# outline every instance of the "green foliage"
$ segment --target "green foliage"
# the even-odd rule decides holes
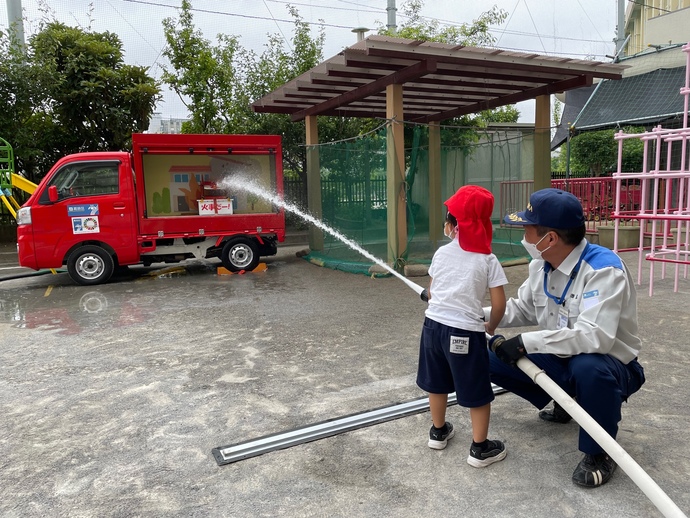
[[[155,80],[148,76],[145,68],[124,64],[121,40],[110,32],[96,33],[54,22],[43,24],[40,31],[31,38],[27,50],[17,43],[9,33],[0,33],[0,52],[5,59],[0,60],[0,134],[14,145],[19,168],[35,181],[39,180],[59,157],[69,153],[113,149],[125,149],[130,146],[132,132],[145,130],[160,94]]]
[[[64,131],[66,140],[63,146],[70,151],[90,151],[127,148],[133,132],[146,130],[156,101],[160,98],[158,87],[153,79],[147,76],[145,68],[124,64],[121,40],[111,32],[95,33],[53,22],[32,38],[31,43],[34,64],[44,69],[52,78],[48,85],[52,115],[57,123]]]
[[[386,147],[386,129],[382,127],[379,131],[369,135],[365,138],[352,139],[322,147],[320,151],[320,161],[323,178],[338,179],[366,180],[381,174],[385,175]],[[411,129],[406,127],[406,134]],[[344,119],[347,121],[356,119]]]
[[[503,23],[507,17],[507,12],[495,6],[470,23],[464,23],[458,26],[443,26],[435,19],[427,19],[421,16],[421,11],[424,4],[424,0],[409,0],[401,7],[406,19],[394,32],[379,23],[378,34],[422,41],[432,41],[449,44],[469,46],[492,46],[496,41],[489,31],[490,26]],[[515,106],[505,106],[492,110],[488,110],[478,113],[443,121],[444,125],[457,126],[456,130],[443,132],[442,145],[461,148],[468,154],[471,150],[471,146],[480,139],[478,131],[493,122],[517,122],[520,113]]]
[[[169,60],[174,71],[164,68],[162,79],[178,94],[189,110],[190,120],[184,124],[183,131],[190,133],[220,133],[228,122],[228,102],[236,97],[236,73],[234,63],[235,57],[241,50],[236,37],[218,35],[218,46],[212,46],[210,41],[203,38],[201,31],[194,27],[190,1],[183,0],[179,21],[169,18],[163,19],[163,24],[167,45],[163,53]]]
[[[567,170],[567,154],[566,145],[562,145],[564,146],[559,147],[556,151],[552,153],[551,158],[551,171],[557,171],[562,172]]]
[[[194,27],[190,0],[183,0],[178,21],[171,18],[164,20],[164,29],[168,47],[165,52],[172,66],[164,71],[163,80],[169,84],[185,103],[190,113],[190,121],[184,124],[182,130],[188,132],[260,134],[280,134],[283,138],[284,168],[303,176],[306,159],[304,144],[304,123],[293,123],[286,114],[256,114],[251,107],[251,103],[316,65],[323,60],[322,52],[325,35],[323,31],[312,38],[309,27],[293,6],[287,6],[294,21],[291,49],[286,49],[282,35],[269,35],[263,52],[259,55],[242,47],[235,36],[219,35],[215,44],[203,38],[200,31]]]
[[[570,167],[571,171],[581,172],[588,171],[593,176],[601,176],[603,172],[611,170],[616,160],[616,151],[613,138],[614,130],[602,130],[582,133],[571,139],[571,163]]]
[[[491,123],[517,123],[520,114],[518,109],[513,105],[507,105],[509,106],[504,106],[491,110],[480,112],[479,116],[479,120],[486,124]]]
[[[326,36],[322,29],[314,38],[311,34],[309,26],[300,16],[296,8],[288,5],[289,12],[294,21],[293,33],[290,49],[285,49],[285,40],[279,35],[270,35],[264,51],[259,57],[248,51],[243,57],[245,76],[242,101],[244,112],[240,112],[234,131],[258,134],[280,134],[283,138],[283,157],[285,167],[297,172],[301,177],[306,177],[305,122],[292,122],[288,115],[278,114],[257,114],[252,111],[250,103],[276,89],[292,79],[313,68],[323,60],[323,47]],[[319,126],[329,123],[322,118],[319,122]]]
[[[557,98],[553,97],[554,101],[554,105],[552,113],[552,122],[553,126],[557,126],[560,124],[564,105],[565,104],[560,101]]]
[[[490,25],[497,25],[504,22],[508,14],[505,10],[499,9],[495,6],[490,10],[482,14],[470,24],[464,23],[458,26],[441,26],[438,20],[424,19],[421,15],[421,10],[424,4],[424,0],[409,0],[402,6],[402,11],[407,20],[394,32],[379,23],[378,30],[379,34],[423,41],[433,41],[450,44],[470,46],[490,46],[495,43],[495,39],[489,32]]]
[[[13,147],[16,159],[17,170],[26,171],[41,158],[43,146],[54,132],[51,119],[42,112],[45,95],[44,90],[47,77],[42,70],[32,66],[27,60],[25,50],[16,39],[13,32],[0,32],[0,136],[8,140]]]
[[[593,176],[599,176],[617,170],[618,143],[614,138],[615,131],[612,129],[586,132],[577,135],[571,139],[570,164],[570,171],[587,173]],[[625,139],[623,145],[623,154],[622,167],[623,171],[629,171],[642,170],[643,144],[639,139]],[[645,129],[641,127],[628,127],[623,129],[626,133],[641,133]]]
[[[644,151],[644,144],[642,140],[637,138],[623,140],[622,172],[642,171]],[[643,133],[646,129],[643,127],[627,127],[622,130],[627,133]]]

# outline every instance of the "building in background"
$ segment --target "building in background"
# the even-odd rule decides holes
[[[154,112],[149,125],[148,133],[165,134],[177,134],[181,133],[182,124],[188,120],[184,118],[172,118],[174,117],[164,118],[160,112]]]
[[[625,50],[625,56],[632,56],[644,51],[650,47],[658,48],[670,45],[687,43],[690,36],[690,0],[647,0],[643,2],[628,2],[625,19],[625,34],[630,37]]]
[[[558,93],[557,98],[565,103],[560,123],[551,142],[551,149],[554,150],[566,142],[570,127],[572,136],[578,132],[640,125],[648,129],[659,124],[669,128],[679,127],[684,109],[684,100],[679,91],[684,84],[686,57],[681,47],[690,41],[690,0],[648,0],[644,2],[629,2],[626,9],[625,28],[627,42],[617,62],[628,66],[621,80],[596,82],[590,87],[568,91],[565,95]]]

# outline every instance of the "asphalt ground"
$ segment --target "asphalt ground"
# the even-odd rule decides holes
[[[414,385],[424,305],[412,290],[395,278],[373,278],[321,268],[295,256],[302,246],[286,246],[267,262],[266,272],[240,275],[216,275],[215,264],[195,262],[173,271],[139,267],[103,286],[84,287],[73,284],[66,273],[0,281],[0,517],[223,517],[284,516],[640,517],[661,516],[652,503],[621,469],[601,489],[583,490],[570,481],[578,460],[576,424],[556,425],[539,420],[535,409],[512,394],[498,394],[493,406],[491,436],[506,442],[507,460],[481,470],[465,463],[471,438],[467,410],[454,406],[447,411],[457,433],[443,452],[427,448],[430,413],[422,413],[218,467],[210,450],[348,415],[426,396]],[[618,441],[685,513],[690,512],[689,393],[690,280],[681,279],[679,293],[673,293],[673,267],[668,267],[665,281],[657,274],[654,297],[647,296],[649,264],[645,263],[638,299],[640,330],[644,345],[640,358],[648,381],[624,406]],[[0,280],[18,273],[13,245],[0,247]],[[506,267],[512,295],[528,272],[526,265]],[[637,254],[623,254],[628,266],[637,271]]]

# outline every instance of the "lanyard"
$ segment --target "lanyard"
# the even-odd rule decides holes
[[[566,295],[579,270],[584,257],[589,247],[589,243],[587,243],[576,264],[573,270],[562,294],[560,298],[549,293],[547,285],[547,280],[548,274],[551,270],[551,265],[547,262],[545,262],[543,288],[547,297],[553,300],[556,304],[565,306]]]

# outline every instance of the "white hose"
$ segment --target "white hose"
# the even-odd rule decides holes
[[[518,360],[517,366],[552,397],[609,455],[646,495],[665,517],[688,518],[680,509],[656,483],[624,449],[574,400],[543,371],[527,358],[523,357]]]

